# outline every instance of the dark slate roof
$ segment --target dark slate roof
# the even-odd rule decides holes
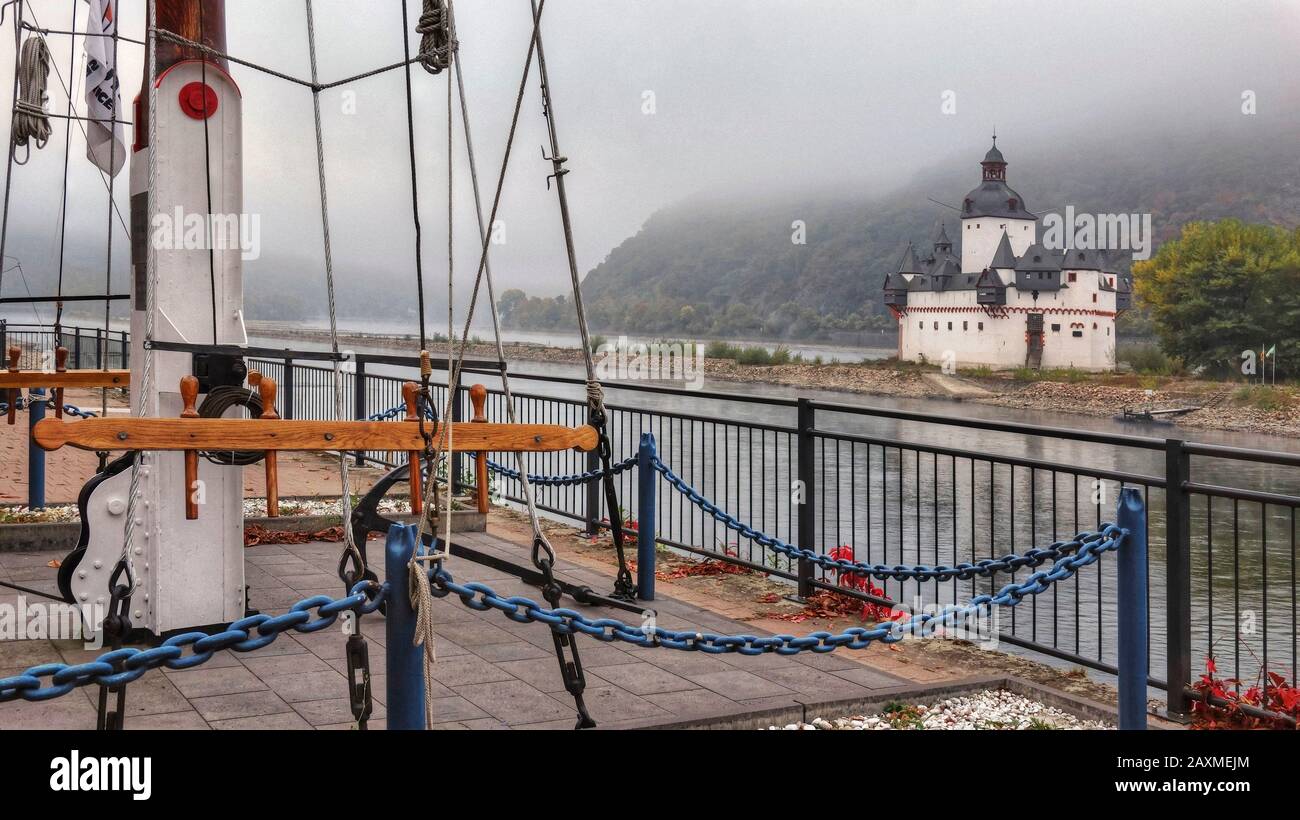
[[[946,223],[941,223],[940,227],[935,237],[934,242],[936,248],[942,245],[946,245],[951,247],[952,243],[946,233]]]
[[[1023,198],[1002,180],[983,180],[979,186],[969,192],[963,199],[962,218],[990,216],[1032,220],[1037,218],[1026,209]]]
[[[981,273],[977,280],[977,285],[1003,288],[1007,287],[1007,283],[1002,280],[1002,277],[997,270],[990,268]]]
[[[908,291],[927,291],[932,290],[931,284],[928,276],[924,274],[918,274],[910,279],[908,286]]]
[[[1103,263],[1102,252],[1096,250],[1072,248],[1065,251],[1062,265],[1062,269],[1081,270],[1103,270]]]
[[[901,276],[897,277],[896,283],[893,275],[887,274],[883,282],[882,290],[886,291],[895,290],[908,290],[908,285],[906,278]]]
[[[984,163],[993,162],[1001,163],[1005,164],[1005,159],[994,141],[993,145],[987,153],[983,161]]]
[[[989,266],[990,268],[1011,269],[1015,268],[1017,261],[1014,253],[1011,247],[1008,234],[1004,231],[994,256]]]
[[[1111,253],[1105,250],[1097,251],[1100,255],[1100,268],[1103,272],[1112,273],[1119,273],[1117,261]]]
[[[951,277],[955,277],[961,274],[961,264],[955,257],[948,255],[936,261],[935,267],[930,270],[930,277],[937,277],[942,276]]]
[[[1016,267],[1016,271],[1058,271],[1062,269],[1060,252],[1047,249],[1040,243],[1035,243],[1026,250],[1025,254],[1021,256]]]
[[[922,268],[917,261],[912,243],[909,242],[899,266],[897,272],[909,274],[921,272]]]

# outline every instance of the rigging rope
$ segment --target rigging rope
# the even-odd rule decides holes
[[[30,149],[33,141],[37,149],[43,149],[48,142],[52,132],[49,116],[45,108],[48,98],[46,90],[50,67],[50,52],[44,37],[32,33],[22,45],[18,76],[19,92],[12,118],[12,136],[15,146],[27,148],[27,155],[22,161],[14,160],[18,165],[25,165],[30,159]]]
[[[416,32],[422,35],[420,63],[429,74],[438,74],[452,63],[455,46],[451,37],[450,10],[443,0],[423,0],[423,10],[416,27]],[[405,3],[403,3],[403,16],[405,21]]]
[[[331,246],[320,99],[319,90],[313,88],[313,108],[324,252],[331,350],[334,354],[332,381],[336,418],[345,418],[344,395],[338,336],[336,303]],[[351,555],[357,567],[364,568],[364,559],[354,541],[351,527],[345,524],[351,520],[351,488],[346,453],[339,452],[341,490],[340,499],[345,551]],[[318,69],[312,0],[305,0],[310,66],[313,85],[318,82]]]

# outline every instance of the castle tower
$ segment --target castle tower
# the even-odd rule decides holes
[[[962,203],[961,266],[964,273],[979,273],[989,267],[1004,234],[1008,237],[1011,249],[1017,256],[1022,255],[1036,240],[1036,217],[1026,208],[1023,198],[1007,185],[1007,163],[993,136],[993,144],[981,162],[982,178],[980,185],[968,193]]]

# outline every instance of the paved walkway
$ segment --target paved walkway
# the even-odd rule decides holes
[[[578,637],[588,680],[586,701],[595,720],[605,728],[652,725],[831,700],[869,697],[910,682],[862,663],[875,651],[752,657],[642,648]],[[331,629],[309,635],[287,632],[269,647],[247,654],[225,652],[193,671],[156,670],[128,687],[126,727],[141,729],[269,729],[350,728],[342,633]],[[432,697],[439,728],[573,728],[576,712],[560,678],[548,629],[540,624],[517,624],[495,611],[475,612],[453,597],[436,601],[437,659]],[[274,614],[308,595],[342,593],[334,573],[339,544],[259,546],[247,551],[247,577],[253,606]],[[95,725],[95,689],[84,688],[51,702],[0,704],[0,729],[29,728],[88,729]],[[101,653],[75,644],[40,641],[0,642],[0,678],[46,662],[80,663]],[[659,623],[667,628],[752,633],[759,630],[688,603],[663,597],[655,603]],[[0,579],[51,591],[54,587],[49,561],[60,556],[42,553],[0,553]],[[362,632],[369,637],[376,705],[372,727],[384,727],[384,622],[377,614],[363,618]],[[457,559],[449,566],[459,581],[482,581],[504,594],[520,594],[540,600],[537,590],[499,572]],[[463,534],[458,541],[527,564],[526,548],[490,534]],[[560,577],[605,591],[612,585],[609,573],[561,560]],[[0,588],[0,605],[16,603],[17,595]],[[566,601],[565,605],[591,613],[611,613]]]

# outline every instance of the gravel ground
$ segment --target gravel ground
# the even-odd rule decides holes
[[[883,730],[906,729],[955,730],[985,729],[1006,730],[1050,729],[1114,729],[1111,725],[1100,721],[1084,720],[1026,697],[1003,690],[987,690],[973,695],[949,698],[932,706],[895,704],[874,715],[856,715],[832,719],[816,718],[810,723],[793,723],[783,727],[771,726],[770,730]]]

